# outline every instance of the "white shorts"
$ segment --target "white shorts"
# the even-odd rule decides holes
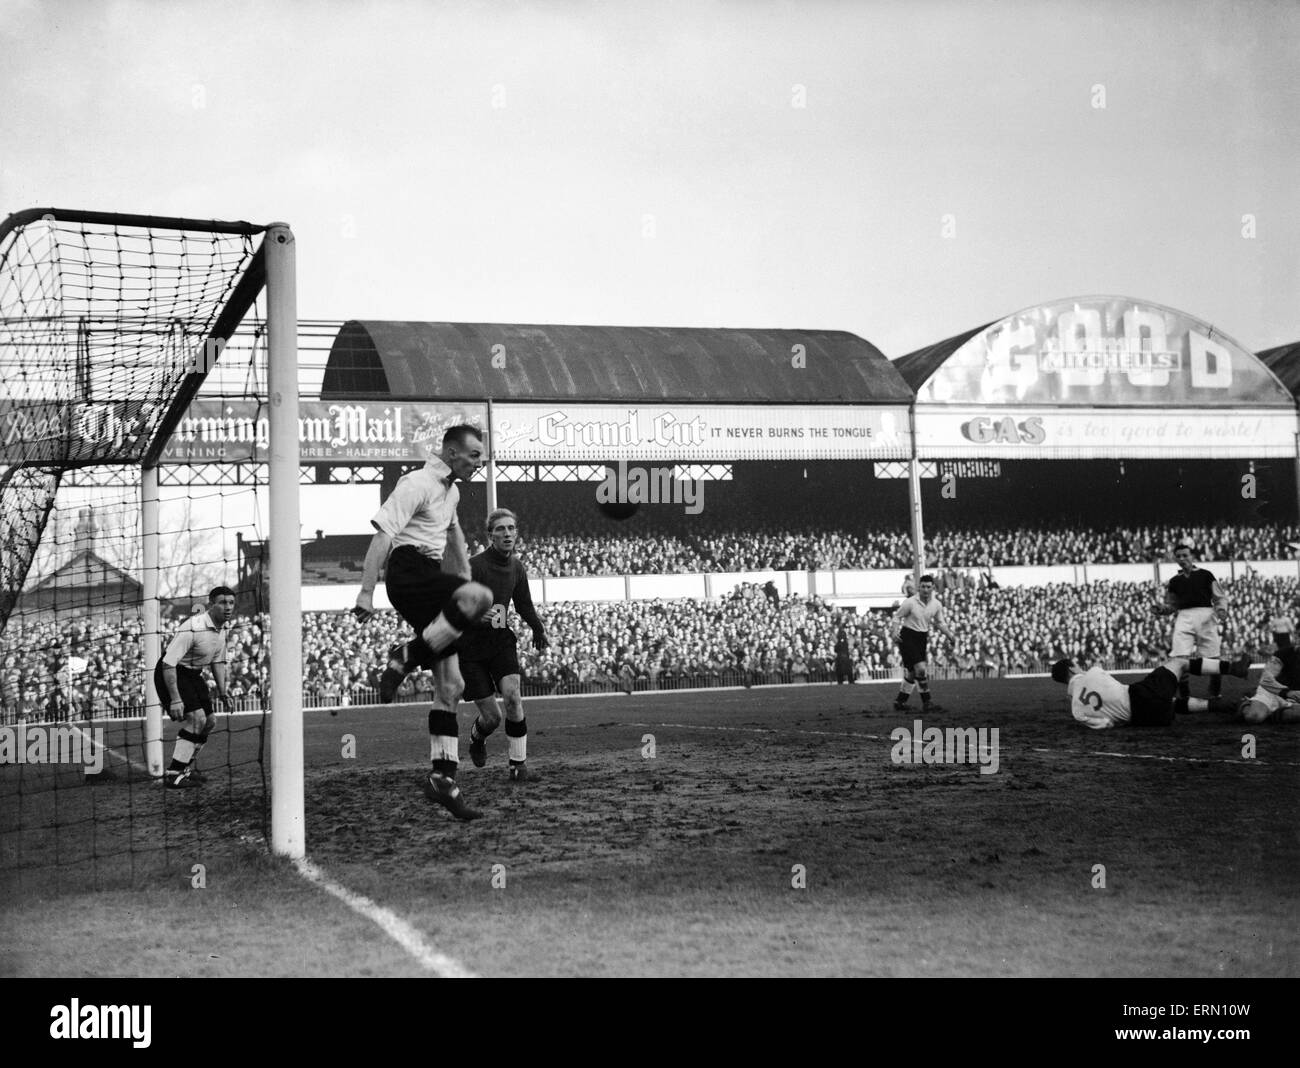
[[[1219,623],[1213,607],[1199,607],[1181,610],[1177,614],[1174,625],[1170,655],[1174,657],[1187,658],[1195,656],[1217,658],[1221,655]]]

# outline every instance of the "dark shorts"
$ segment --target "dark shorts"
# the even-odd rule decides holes
[[[443,571],[440,562],[424,555],[410,546],[400,546],[389,555],[385,576],[385,587],[390,603],[403,619],[413,627],[418,635],[437,618],[452,595],[466,580]],[[453,645],[444,656],[455,651]]]
[[[208,716],[214,714],[209,687],[201,672],[179,666],[176,669],[178,696],[183,703],[185,711],[203,710]],[[173,699],[168,687],[164,671],[164,662],[160,659],[154,670],[154,680],[159,699],[165,714]]]
[[[517,637],[511,629],[477,628],[467,633],[456,643],[461,673],[465,681],[464,700],[475,701],[491,696],[497,691],[501,679],[509,675],[519,675],[521,671],[517,656]]]
[[[1130,702],[1131,726],[1169,726],[1175,719],[1174,702],[1177,692],[1178,678],[1164,666],[1152,670],[1145,678],[1128,687]]]
[[[922,632],[902,626],[898,643],[903,665],[907,669],[911,669],[914,665],[927,661],[928,633]]]

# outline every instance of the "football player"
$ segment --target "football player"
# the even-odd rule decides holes
[[[475,625],[467,629],[457,644],[461,669],[465,682],[463,698],[474,702],[479,712],[471,729],[469,754],[476,767],[486,766],[486,739],[502,721],[498,692],[505,705],[505,730],[509,743],[509,778],[512,783],[536,782],[541,777],[527,767],[527,725],[520,689],[520,667],[517,654],[517,639],[507,615],[512,601],[521,618],[531,627],[533,647],[540,652],[549,647],[544,628],[534,608],[526,569],[515,554],[518,532],[516,513],[503,507],[489,514],[486,527],[490,546],[470,559],[472,579],[492,590],[493,608]]]
[[[896,711],[905,711],[911,692],[919,687],[923,711],[937,709],[932,703],[927,670],[928,640],[931,627],[937,628],[951,641],[956,639],[944,618],[942,605],[934,593],[935,581],[932,575],[925,575],[920,578],[918,593],[906,598],[896,609],[894,617],[894,638],[898,645],[904,671],[904,679],[893,706]]]
[[[1175,712],[1208,711],[1211,703],[1204,699],[1178,696],[1179,684],[1185,673],[1218,677],[1226,673],[1245,679],[1249,666],[1249,658],[1244,655],[1232,661],[1209,658],[1171,658],[1135,684],[1125,685],[1098,665],[1083,671],[1072,659],[1059,660],[1051,669],[1052,680],[1067,685],[1073,718],[1094,730],[1121,726],[1167,726],[1173,723]]]
[[[1171,658],[1219,658],[1221,650],[1219,623],[1227,605],[1227,598],[1212,573],[1196,564],[1192,546],[1186,542],[1175,545],[1174,556],[1180,571],[1167,583],[1165,604],[1153,608],[1158,615],[1175,615],[1170,654]],[[1220,695],[1222,682],[1220,675],[1209,680],[1209,693],[1212,698]],[[1185,675],[1179,682],[1179,696],[1186,699],[1190,694],[1190,684]]]
[[[1267,661],[1258,687],[1250,696],[1242,700],[1237,709],[1237,717],[1250,724],[1260,724],[1271,720],[1275,722],[1300,722],[1300,650],[1291,643],[1295,625],[1288,616],[1276,616],[1270,622],[1276,649]]]

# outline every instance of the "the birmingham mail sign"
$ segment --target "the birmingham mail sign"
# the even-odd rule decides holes
[[[481,427],[487,422],[485,404],[354,401],[305,401],[299,403],[299,441],[301,462],[373,463],[378,462],[420,462],[438,454],[445,429],[462,422]],[[269,411],[255,402],[198,400],[191,404],[161,458],[163,463],[265,461],[269,443]]]
[[[899,406],[740,406],[505,404],[494,405],[492,447],[496,460],[505,462],[669,460],[678,462],[789,459],[899,459],[909,455],[907,408]]]
[[[917,414],[917,440],[919,456],[926,459],[960,457],[1043,459],[1132,458],[1233,458],[1294,457],[1296,420],[1295,410],[1218,410],[1208,411],[1132,409],[979,409],[921,408]]]

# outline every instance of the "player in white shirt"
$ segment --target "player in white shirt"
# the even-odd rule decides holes
[[[904,678],[894,704],[894,710],[905,711],[912,691],[919,687],[923,711],[935,708],[932,704],[927,671],[928,637],[932,628],[938,629],[951,640],[956,639],[944,617],[942,605],[934,593],[935,582],[932,575],[923,575],[920,580],[918,592],[904,600],[894,612],[894,636],[900,651],[904,673]]]
[[[230,711],[225,625],[235,614],[236,594],[230,587],[220,586],[210,590],[207,611],[195,615],[181,624],[154,670],[155,690],[170,719],[182,724],[174,745],[173,755],[164,777],[164,785],[172,790],[199,786],[204,778],[197,768],[197,758],[215,724],[215,715],[207,682],[201,672],[206,667],[211,673],[225,711]]]
[[[1067,685],[1073,719],[1093,729],[1105,729],[1119,726],[1167,726],[1172,723],[1176,712],[1207,711],[1211,703],[1203,699],[1179,697],[1179,683],[1185,674],[1216,676],[1228,674],[1245,679],[1249,666],[1249,657],[1242,656],[1232,661],[1210,658],[1171,658],[1137,683],[1126,685],[1100,667],[1094,666],[1085,670],[1069,659],[1059,661],[1051,667],[1052,680]]]

